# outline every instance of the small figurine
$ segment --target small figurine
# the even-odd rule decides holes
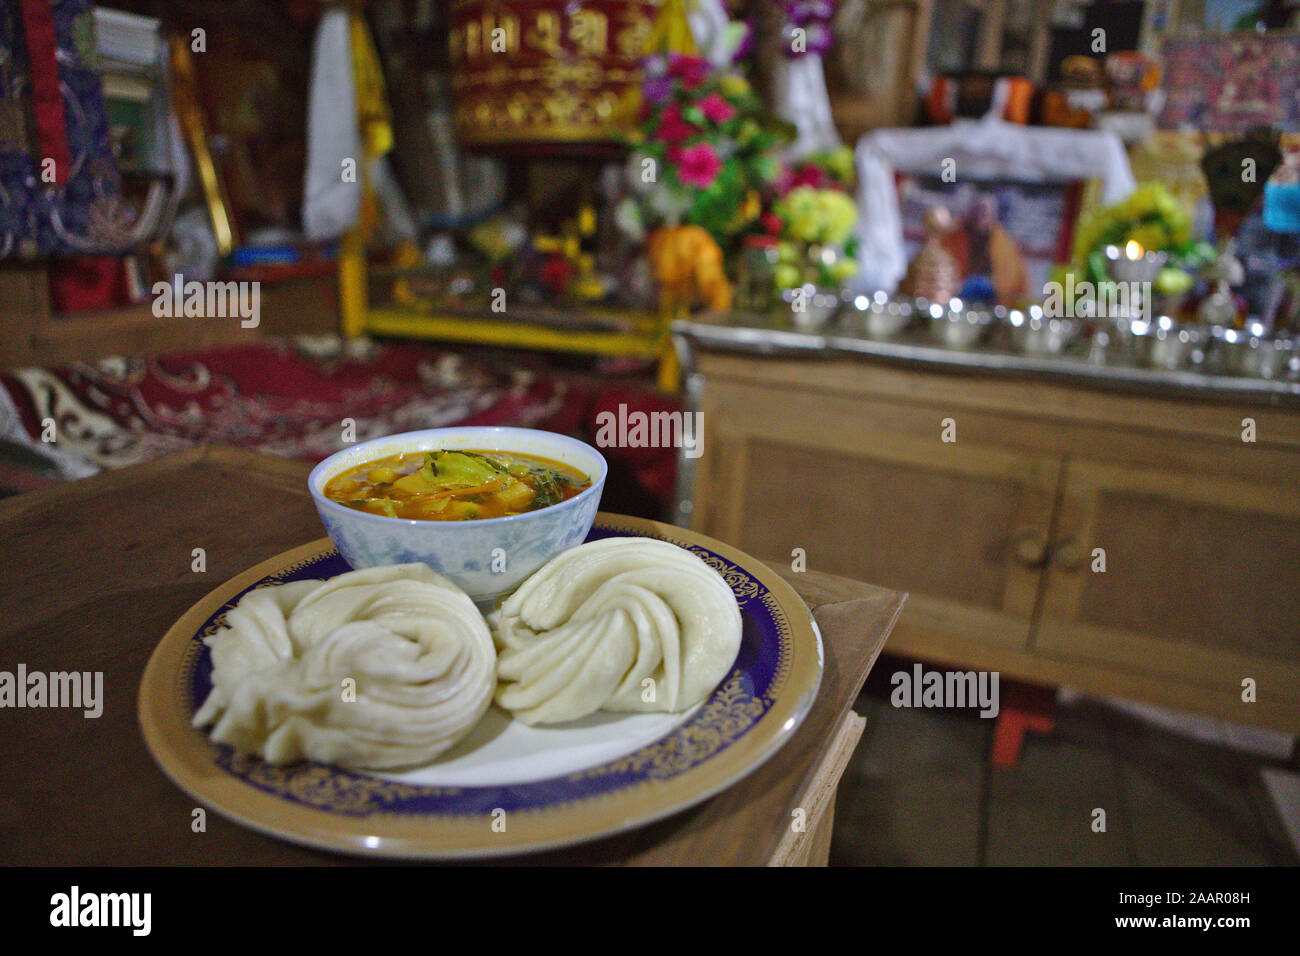
[[[1206,180],[1214,212],[1214,232],[1221,240],[1236,235],[1245,219],[1256,207],[1271,175],[1281,161],[1280,134],[1273,130],[1255,129],[1239,137],[1224,142],[1206,151],[1201,160],[1201,168]],[[1254,175],[1242,175],[1249,168]]]
[[[1042,125],[1084,129],[1092,125],[1094,115],[1107,108],[1108,102],[1103,64],[1100,60],[1084,55],[1071,55],[1061,62],[1061,82],[1047,89],[1043,95],[1040,107],[1040,118]]]
[[[966,268],[967,278],[987,277],[987,284],[991,285],[995,301],[1005,305],[1023,299],[1028,291],[1028,277],[1019,246],[999,220],[997,199],[992,195],[980,193],[975,196],[965,222],[963,232],[967,242]]]
[[[916,297],[935,302],[946,303],[956,295],[960,286],[961,278],[958,262],[946,247],[945,238],[953,230],[953,217],[945,206],[934,206],[925,215],[926,238],[920,250],[910,264],[902,285],[904,291]]]
[[[1300,234],[1300,150],[1293,150],[1287,154],[1268,180],[1265,187],[1263,209],[1264,226],[1272,232],[1286,234]]]

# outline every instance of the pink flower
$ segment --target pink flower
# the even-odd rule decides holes
[[[674,103],[663,110],[660,123],[655,136],[664,143],[673,144],[683,142],[699,132],[696,127],[682,119],[680,108]]]
[[[809,186],[815,189],[834,188],[826,173],[814,164],[808,164],[783,167],[774,184],[774,189],[777,195],[783,196],[799,186]]]
[[[806,185],[816,189],[823,189],[829,186],[827,174],[821,169],[813,165],[808,165],[796,171],[791,184],[791,189]]]
[[[718,92],[712,92],[698,102],[698,106],[705,117],[710,121],[716,124],[721,124],[733,118],[736,114],[735,109]]]
[[[686,185],[705,190],[712,184],[722,167],[722,163],[712,146],[706,143],[698,143],[679,152],[677,159],[679,164],[678,173],[680,180]]]
[[[668,73],[679,80],[686,89],[695,89],[706,79],[711,69],[709,63],[702,58],[677,54],[672,54],[669,59],[668,68]]]

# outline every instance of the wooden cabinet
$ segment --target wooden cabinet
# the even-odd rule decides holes
[[[1278,485],[1215,474],[1179,473],[1075,459],[1069,463],[1062,487],[1056,535],[1062,555],[1049,563],[1043,590],[1043,609],[1036,635],[1036,647],[1047,653],[1141,669],[1203,685],[1205,695],[1230,713],[1240,710],[1243,679],[1254,679],[1258,693],[1295,695],[1300,689],[1300,496],[1297,484]]]
[[[809,568],[873,581],[911,594],[890,648],[935,662],[1002,671],[1006,676],[1141,699],[1296,733],[1300,725],[1300,411],[1099,392],[1085,387],[907,370],[861,361],[811,361],[700,354],[705,440],[692,495],[695,526],[771,560],[791,562],[802,548]],[[1255,682],[1255,701],[1242,700],[1245,679]],[[1250,419],[1252,441],[1243,441],[1243,419]]]

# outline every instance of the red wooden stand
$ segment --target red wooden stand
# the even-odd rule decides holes
[[[1005,683],[1002,688],[999,713],[996,722],[991,752],[992,766],[1002,769],[1011,769],[1018,762],[1025,735],[1029,730],[1042,734],[1050,733],[1054,727],[1056,690],[1036,685],[1013,683]]]

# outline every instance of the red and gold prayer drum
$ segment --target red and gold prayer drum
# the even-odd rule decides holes
[[[453,0],[450,37],[456,128],[463,142],[476,145],[606,142],[613,138],[622,106],[641,81],[640,62],[645,52],[659,3],[645,0]]]

